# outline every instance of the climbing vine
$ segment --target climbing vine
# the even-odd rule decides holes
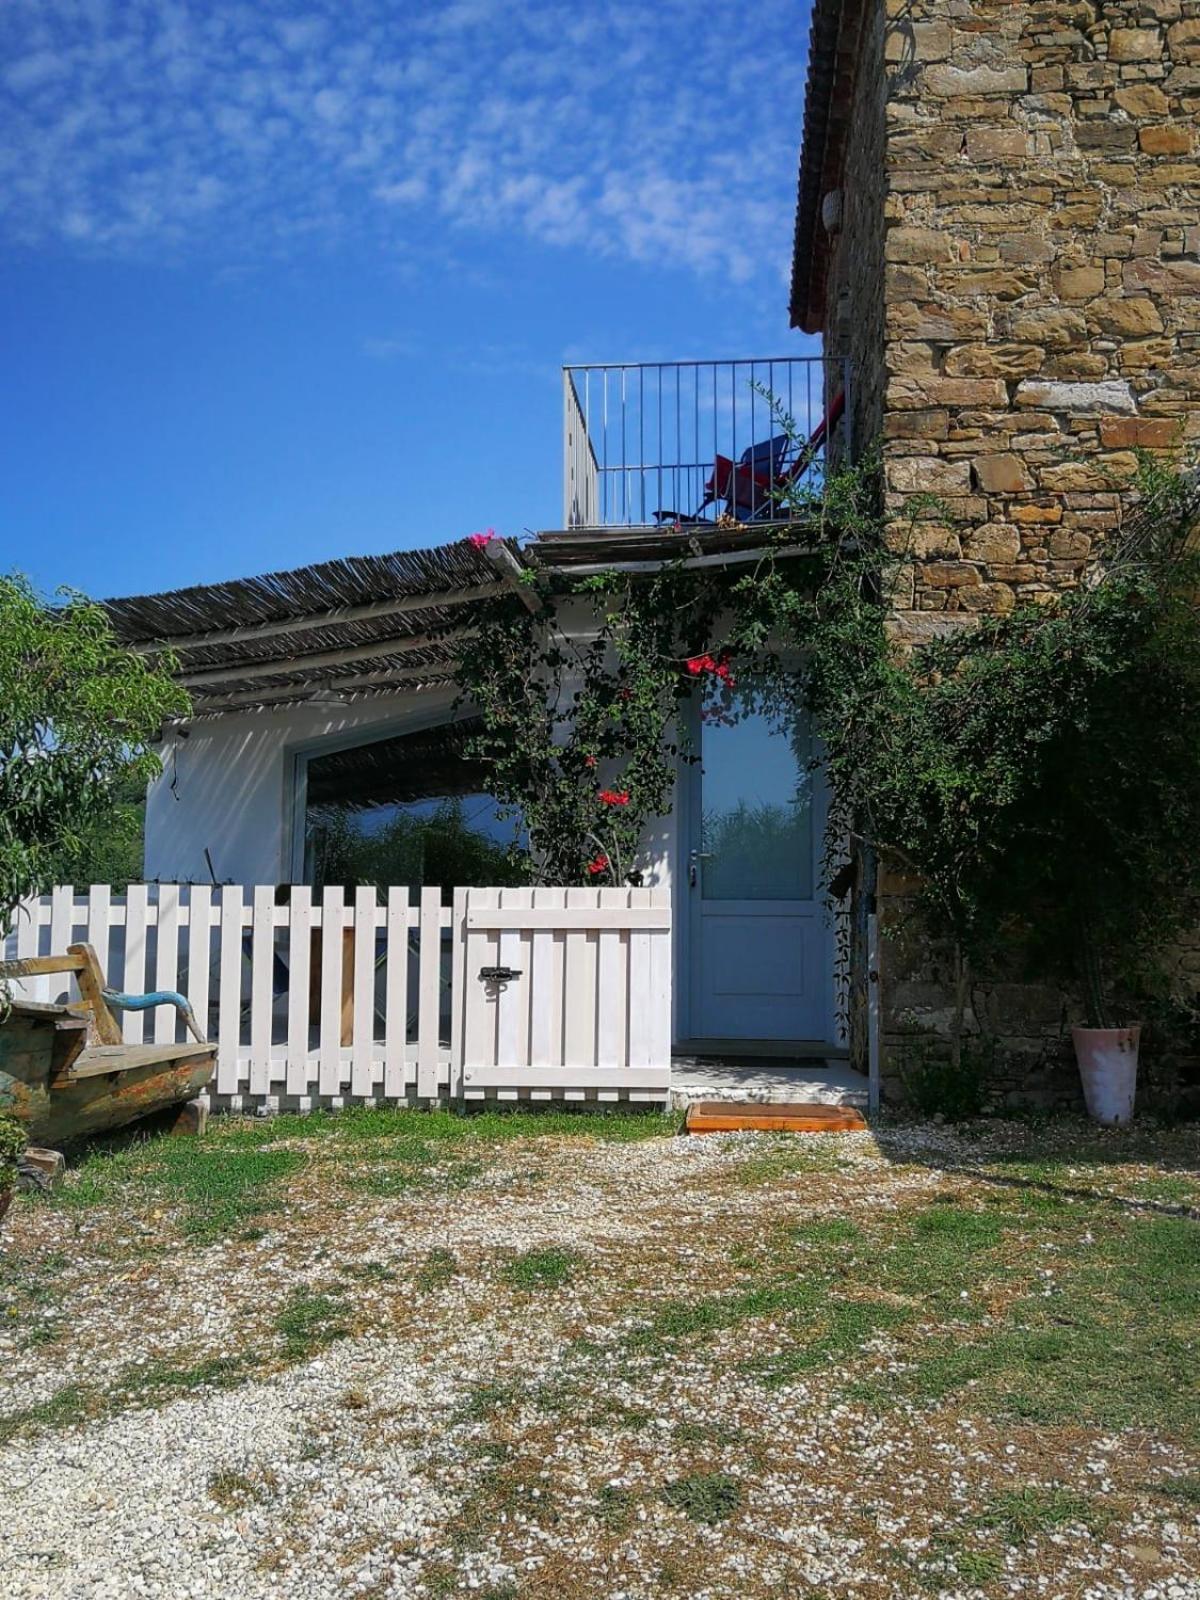
[[[915,645],[892,637],[893,591],[922,524],[944,517],[944,508],[925,498],[885,507],[874,460],[831,474],[820,497],[795,496],[786,529],[743,531],[759,553],[736,567],[701,566],[681,536],[679,556],[649,574],[607,573],[581,580],[537,578],[545,605],[536,616],[514,605],[498,606],[463,659],[462,690],[483,719],[474,754],[489,762],[495,796],[523,812],[538,879],[557,884],[637,882],[639,851],[647,826],[670,810],[678,759],[696,759],[679,732],[683,701],[698,693],[703,715],[730,718],[763,711],[785,735],[812,727],[829,782],[825,877],[844,893],[846,876],[833,870],[851,845],[865,846],[911,875],[913,904],[953,957],[956,991],[951,1054],[958,1059],[975,971],[1023,919],[1046,871],[1045,849],[1078,867],[1045,925],[1087,927],[1119,938],[1122,906],[1135,901],[1137,926],[1162,932],[1200,883],[1200,612],[1200,570],[1186,540],[1196,518],[1196,491],[1170,470],[1143,462],[1140,508],[1093,583],[1003,616],[962,618],[963,625]],[[1108,875],[1115,898],[1106,910],[1094,902],[1100,880],[1070,843],[1081,836],[1129,867]],[[1102,738],[1137,750],[1137,761],[1119,763],[1126,788],[1106,813]],[[1062,933],[1071,975],[1086,979],[1096,953]],[[1139,821],[1139,770],[1159,797],[1162,824]],[[1075,770],[1091,774],[1090,795],[1070,779]],[[1143,725],[1151,707],[1160,715],[1156,733]],[[1104,1012],[1092,980],[1093,1012]]]
[[[468,752],[488,765],[492,796],[522,815],[536,879],[553,884],[611,884],[636,880],[639,850],[648,821],[670,812],[680,742],[675,730],[676,711],[688,692],[687,639],[702,637],[707,627],[703,587],[675,562],[640,582],[618,573],[541,585],[547,605],[538,613],[500,602],[484,620],[460,664],[461,691],[483,723]]]

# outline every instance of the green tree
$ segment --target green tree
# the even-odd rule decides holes
[[[113,825],[114,813],[160,769],[151,747],[166,717],[188,711],[188,697],[170,678],[171,659],[151,660],[120,645],[102,608],[75,592],[64,592],[61,603],[47,603],[22,576],[0,577],[0,930],[7,930],[18,901],[69,875],[91,840]]]

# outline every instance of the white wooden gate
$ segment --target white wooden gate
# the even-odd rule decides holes
[[[123,991],[183,990],[207,1036],[218,1042],[215,1102],[229,1107],[457,1098],[662,1099],[669,1090],[671,993],[669,894],[663,890],[457,889],[446,906],[438,889],[327,889],[317,900],[307,887],[151,884],[117,894],[104,884],[80,892],[66,885],[21,907],[3,955],[9,958],[61,953],[78,939],[94,944],[110,986]],[[127,1042],[182,1038],[174,1011],[162,1007],[151,1014],[127,1012],[122,1025]],[[71,978],[38,977],[19,986],[27,999],[76,999]],[[479,978],[480,969],[505,965],[522,971],[506,984]]]
[[[464,965],[461,1058],[462,1093],[468,1098],[527,1089],[538,1098],[574,1098],[594,1091],[600,1099],[662,1099],[670,1087],[671,1005],[671,909],[668,889],[505,889],[467,889],[462,943]]]

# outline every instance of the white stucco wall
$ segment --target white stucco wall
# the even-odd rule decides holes
[[[147,799],[145,877],[170,882],[211,881],[204,851],[208,849],[217,881],[245,884],[291,882],[293,878],[295,756],[350,737],[386,736],[450,716],[455,694],[449,689],[375,699],[360,707],[301,705],[270,712],[252,712],[195,722],[171,735],[162,748],[163,774],[151,787]],[[648,885],[670,885],[677,817],[673,814],[648,827],[641,865]]]
[[[354,734],[383,734],[451,714],[452,689],[377,698],[359,706],[304,705],[198,721],[171,735],[161,749],[164,770],[147,795],[145,877],[165,881],[210,881],[204,850],[209,851],[217,880],[246,884],[292,882],[294,758],[301,751]]]

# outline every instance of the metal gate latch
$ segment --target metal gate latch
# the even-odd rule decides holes
[[[490,984],[505,984],[521,976],[521,969],[515,969],[506,966],[482,967],[479,972],[480,981]]]

